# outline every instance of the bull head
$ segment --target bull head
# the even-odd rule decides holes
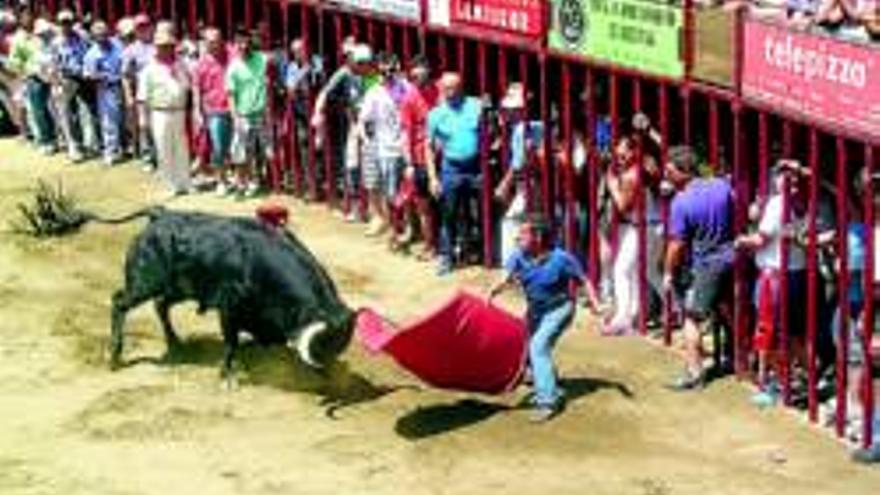
[[[342,316],[315,321],[304,327],[295,338],[295,342],[291,342],[291,346],[295,348],[302,361],[314,368],[323,368],[331,362],[346,349],[353,335],[356,313],[346,309]]]

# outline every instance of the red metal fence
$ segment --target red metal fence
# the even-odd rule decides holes
[[[566,163],[572,164],[574,121],[591,132],[600,118],[610,118],[613,143],[619,139],[622,126],[636,111],[648,114],[662,137],[661,162],[670,143],[694,145],[714,173],[730,175],[737,195],[735,221],[737,233],[747,230],[749,203],[767,194],[770,165],[782,156],[799,160],[811,169],[807,219],[808,301],[782,301],[782,312],[807,310],[807,409],[812,422],[819,418],[818,384],[829,337],[825,284],[819,271],[818,220],[824,205],[823,181],[835,186],[837,258],[836,309],[848,315],[847,227],[858,215],[868,228],[865,266],[862,272],[866,306],[859,331],[869,364],[874,324],[874,226],[873,180],[866,181],[860,213],[846,204],[856,171],[877,171],[876,145],[880,139],[880,49],[789,30],[748,18],[743,11],[718,15],[698,10],[689,0],[682,7],[636,0],[573,1],[439,0],[336,1],[234,0],[46,0],[49,11],[68,6],[112,19],[142,11],[176,20],[192,34],[200,23],[222,26],[229,35],[238,24],[262,29],[267,43],[302,38],[309,53],[320,53],[329,64],[340,63],[342,38],[351,34],[382,50],[394,51],[405,58],[424,52],[438,69],[461,71],[470,92],[499,100],[511,80],[521,81],[533,97],[528,112],[550,129],[557,114]],[[590,139],[586,167],[582,173],[541,160],[531,163],[529,172],[540,178],[537,191],[529,191],[531,204],[549,214],[564,213],[562,233],[567,247],[582,254],[598,281],[602,260],[599,233],[599,151]],[[309,130],[307,153],[300,155],[290,109],[272,108],[283,147],[271,175],[273,187],[280,188],[283,171],[291,170],[293,191],[323,198],[334,208],[338,204],[329,152],[319,165],[314,132]],[[732,345],[735,372],[747,377],[753,316],[746,258],[739,254],[736,264]],[[836,351],[836,431],[843,436],[847,417],[848,318],[844,318]],[[483,258],[488,267],[494,264],[492,178],[486,141],[482,153],[484,226]],[[639,222],[640,331],[647,334],[648,295],[645,222]],[[873,418],[872,367],[866,366],[862,375],[863,418]],[[785,401],[791,401],[791,356],[782,345],[782,372]],[[671,296],[664,295],[664,342],[671,342]],[[718,21],[728,42],[712,47],[706,33],[719,33],[710,23]],[[863,421],[862,443],[870,443],[872,420]],[[616,24],[603,19],[629,11],[634,17]],[[586,217],[586,232],[576,221],[579,210]],[[360,10],[357,6],[379,6],[379,13]],[[325,184],[318,184],[319,166],[324,166]],[[640,218],[645,216],[645,198],[639,197]],[[551,156],[551,139],[545,139],[545,156]],[[710,69],[713,49],[721,54]],[[500,167],[506,168],[506,153],[502,152]],[[784,340],[792,330],[783,323]],[[342,197],[344,208],[357,207]],[[307,157],[307,167],[300,167],[301,155]],[[591,33],[583,24],[589,15]]]

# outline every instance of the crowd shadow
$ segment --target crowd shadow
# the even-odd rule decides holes
[[[485,421],[500,413],[531,408],[529,397],[525,397],[514,406],[475,398],[460,399],[452,403],[437,404],[425,407],[419,406],[398,419],[395,426],[395,433],[408,440],[419,440],[469,427]],[[629,400],[635,395],[626,385],[615,381],[598,378],[577,377],[561,380],[560,385],[564,389],[568,406],[589,395],[604,389],[613,389]]]
[[[235,364],[235,374],[240,386],[266,386],[289,392],[319,395],[321,406],[325,408],[325,416],[337,420],[340,410],[353,406],[374,401],[399,390],[418,388],[412,385],[392,385],[378,383],[364,375],[353,370],[347,362],[339,360],[324,369],[317,370],[306,365],[291,351],[284,346],[263,347],[253,342],[245,342],[238,349]],[[219,373],[224,351],[223,339],[206,336],[200,336],[183,340],[180,345],[173,353],[160,356],[144,356],[122,362],[122,368],[145,364],[160,366],[193,366],[216,367],[219,381]]]

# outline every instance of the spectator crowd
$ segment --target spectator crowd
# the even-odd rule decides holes
[[[667,295],[682,321],[686,367],[669,386],[678,391],[695,391],[731,367],[734,265],[743,258],[754,272],[752,349],[759,388],[753,401],[762,408],[777,402],[781,392],[783,344],[793,360],[792,387],[795,404],[806,393],[807,347],[817,347],[822,389],[831,389],[838,346],[848,339],[850,435],[857,440],[861,422],[874,421],[873,445],[854,454],[861,460],[880,463],[880,414],[862,419],[860,377],[874,364],[867,361],[861,329],[867,299],[878,295],[863,291],[869,235],[880,242],[880,228],[864,223],[860,197],[877,178],[866,168],[853,179],[844,253],[838,253],[834,187],[822,182],[817,230],[825,270],[820,270],[816,315],[797,308],[780,309],[807,300],[807,192],[815,178],[798,162],[781,156],[773,170],[770,190],[754,204],[749,230],[739,233],[734,226],[736,195],[730,176],[705,173],[689,146],[669,146],[645,114],[636,113],[624,128],[612,130],[607,115],[588,122],[575,116],[569,136],[561,134],[558,114],[547,122],[530,119],[531,97],[524,84],[512,81],[496,105],[490,98],[468,95],[461,73],[436,73],[424,55],[401,61],[392,53],[380,53],[351,37],[341,45],[342,64],[330,74],[299,38],[280,52],[264,50],[258,33],[238,30],[232,44],[213,26],[182,39],[172,23],[139,15],[110,26],[98,19],[82,20],[66,9],[51,20],[18,10],[3,64],[20,80],[22,136],[47,156],[63,150],[71,165],[99,157],[107,167],[134,158],[158,175],[175,195],[199,191],[250,197],[276,184],[311,201],[341,196],[345,221],[364,224],[364,236],[384,240],[393,251],[415,251],[419,260],[433,262],[440,277],[488,255],[482,244],[487,225],[498,240],[489,251],[503,262],[508,275],[492,294],[517,279],[530,302],[529,325],[535,336],[530,351],[540,420],[550,419],[562,398],[549,357],[555,341],[573,313],[567,282],[585,284],[588,301],[600,317],[602,335],[634,335],[643,313],[659,323]],[[865,15],[870,6],[833,0],[827,5],[802,2],[817,24],[867,19],[864,32],[876,37],[877,18]],[[574,208],[550,207],[539,220],[534,214],[546,200],[541,173],[570,178],[575,187],[556,189]],[[583,247],[592,229],[601,264],[590,268],[581,252],[565,252],[558,245],[566,224],[577,226],[569,245]],[[838,310],[835,275],[843,257],[850,276],[846,311]],[[702,339],[713,328],[720,329],[718,360],[707,368]],[[595,196],[583,186],[592,167],[598,167],[599,187]],[[818,321],[816,342],[808,342],[807,319]],[[589,198],[597,201],[596,225],[589,225]],[[794,20],[800,11],[789,2],[781,7]],[[870,278],[880,284],[880,261]]]

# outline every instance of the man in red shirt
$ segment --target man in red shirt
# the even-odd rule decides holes
[[[225,76],[230,59],[230,54],[220,31],[215,28],[210,28],[205,31],[207,51],[197,63],[194,76],[194,93],[201,123],[207,128],[211,150],[210,161],[218,178],[217,194],[227,194],[228,188],[226,174],[232,137],[232,119],[227,91],[225,85]]]
[[[404,191],[409,190],[414,191],[414,201],[409,202],[405,212],[405,218],[414,218],[417,213],[424,245],[418,256],[420,260],[433,259],[435,242],[432,196],[429,189],[427,168],[427,147],[429,143],[427,136],[427,115],[436,105],[439,99],[439,90],[430,77],[430,68],[426,57],[419,55],[412,59],[409,73],[410,89],[403,98],[400,109],[400,119],[403,132],[403,155],[406,163]]]

